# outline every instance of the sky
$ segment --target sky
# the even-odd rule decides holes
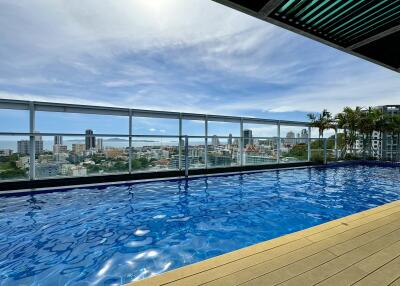
[[[399,74],[226,7],[212,1],[196,0],[0,0],[0,98],[72,103],[200,113],[244,116],[305,121],[307,113],[320,111],[325,108],[336,114],[346,106],[373,106],[387,104],[400,104],[400,79]],[[94,117],[71,114],[38,114],[36,130],[42,132],[81,132],[88,127],[98,132],[125,133],[127,123],[125,118]],[[144,134],[176,134],[176,122],[138,119],[134,125],[136,132]],[[26,113],[0,110],[0,131],[25,131],[28,127]],[[202,133],[202,122],[185,122],[186,133]],[[275,134],[276,129],[266,126],[255,126],[254,130],[261,136]],[[225,134],[226,124],[216,124],[212,132]]]

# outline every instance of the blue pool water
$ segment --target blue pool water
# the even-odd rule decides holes
[[[77,189],[64,192],[8,197],[0,197],[0,285],[117,285],[146,277],[309,227],[400,199],[400,168],[354,165],[334,168],[309,168],[217,177],[202,178],[185,181],[164,181],[98,188]]]

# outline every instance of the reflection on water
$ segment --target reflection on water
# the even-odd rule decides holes
[[[117,285],[140,279],[263,241],[389,202],[400,198],[399,182],[400,184],[399,168],[390,168],[359,166],[322,169],[299,169],[230,176],[107,187],[96,189],[84,189],[16,197],[0,197],[0,285],[76,285],[79,281],[83,285]]]

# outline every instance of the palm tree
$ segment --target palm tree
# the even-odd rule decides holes
[[[336,115],[336,120],[338,128],[343,129],[345,138],[345,145],[342,154],[345,155],[347,154],[347,145],[350,149],[351,153],[355,152],[354,147],[355,143],[357,139],[357,128],[361,114],[361,108],[357,106],[354,110],[350,107],[345,107],[342,112]]]
[[[343,153],[344,154],[347,154],[347,147],[351,145],[349,145],[348,128],[348,120],[346,114],[347,116],[347,114],[343,112],[338,114],[337,114],[335,118],[336,119],[337,127],[341,129],[343,129],[343,135],[344,143],[340,153],[342,158]]]
[[[311,113],[307,115],[308,117],[311,121],[310,126],[313,127],[318,128],[319,132],[319,138],[320,140],[323,136],[324,131],[328,129],[334,128],[334,120],[330,112],[329,112],[325,109],[319,114],[313,114]]]
[[[319,132],[319,138],[318,143],[320,144],[321,142],[321,138],[323,138],[324,131],[328,129],[335,128],[334,125],[334,120],[330,112],[329,112],[325,109],[319,114],[313,114],[311,113],[307,115],[311,122],[308,126],[318,128]],[[320,145],[319,148],[323,147]]]

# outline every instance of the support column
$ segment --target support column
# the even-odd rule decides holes
[[[132,119],[133,121],[132,111],[133,110],[129,109],[129,153],[128,151],[129,157],[129,174],[133,173],[132,172]]]
[[[185,161],[184,167],[185,171],[185,177],[187,178],[189,175],[189,138],[186,134],[185,137],[184,155]]]
[[[323,161],[324,159],[324,164],[327,164],[327,138],[323,138],[323,149],[324,153],[323,157],[324,155]]]
[[[179,147],[178,153],[179,151],[178,160],[178,166],[179,170],[182,170],[182,138],[182,115],[180,112],[179,117],[179,138],[178,149]]]
[[[205,152],[204,156],[205,164],[205,169],[208,169],[208,115],[206,115],[205,118]]]
[[[310,156],[312,155],[311,152],[311,127],[308,127],[308,147],[307,145],[308,149],[308,162],[310,162],[312,157]]]
[[[243,120],[241,117],[240,122],[240,145],[239,149],[240,155],[240,165],[243,166],[245,165],[244,158],[244,133],[243,124]]]
[[[335,160],[336,162],[338,159],[338,131],[336,126],[335,128],[335,135],[334,140],[335,140],[334,144]]]
[[[35,137],[33,133],[35,133],[35,109],[34,102],[30,102],[29,105],[29,118],[30,122],[29,126],[30,134],[30,162],[29,179],[31,180],[35,180],[35,158],[36,146]]]
[[[280,157],[281,149],[280,151],[281,143],[281,126],[280,121],[278,121],[277,128],[277,164],[281,163],[280,162]]]

